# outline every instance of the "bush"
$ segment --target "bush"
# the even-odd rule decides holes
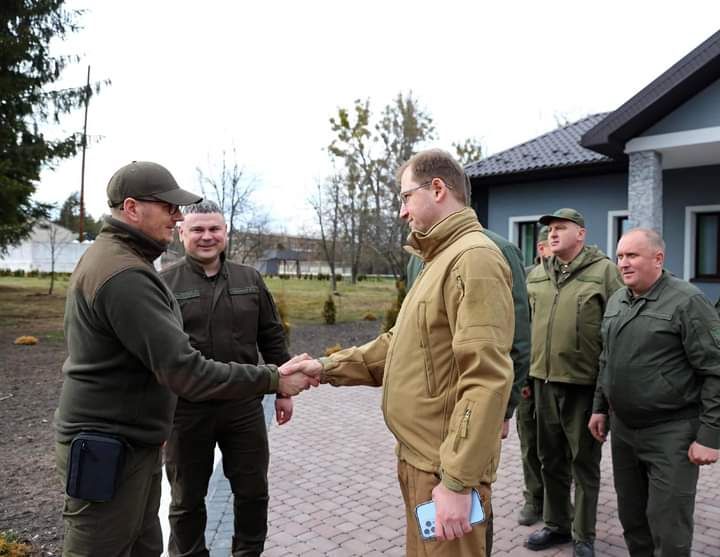
[[[396,282],[396,287],[397,293],[395,302],[393,304],[386,312],[382,328],[382,333],[387,332],[394,326],[402,304],[406,295],[405,284],[401,279]]]
[[[7,557],[29,557],[31,554],[32,548],[27,542],[20,540],[16,534],[12,530],[0,532],[0,556]]]
[[[287,346],[291,345],[290,344],[290,338],[291,326],[287,318],[288,312],[287,303],[284,292],[282,292],[276,296],[278,297],[274,297],[275,304],[279,315],[281,324],[285,335],[285,341]]]
[[[25,271],[20,269],[13,271],[13,276],[16,277],[24,277],[25,275]]]
[[[329,294],[323,306],[322,315],[325,323],[331,325],[336,322],[336,309],[334,300],[331,293]]]
[[[338,343],[332,346],[326,347],[324,352],[325,356],[329,356],[343,349],[340,343]]]

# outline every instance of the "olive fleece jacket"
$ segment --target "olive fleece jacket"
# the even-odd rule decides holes
[[[277,390],[278,372],[276,366],[260,366],[216,362],[206,358],[190,345],[188,335],[184,332],[180,310],[174,296],[161,279],[152,263],[165,247],[123,222],[109,218],[98,237],[79,262],[69,282],[65,314],[65,335],[68,347],[68,357],[63,366],[64,380],[54,422],[58,442],[67,443],[80,431],[91,431],[122,436],[128,443],[140,446],[158,446],[167,440],[178,395],[190,400],[249,398]]]

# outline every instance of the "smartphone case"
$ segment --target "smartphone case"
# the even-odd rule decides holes
[[[435,540],[435,526],[436,508],[433,500],[417,505],[415,511],[421,537],[425,540]],[[484,510],[482,504],[478,491],[474,489],[471,492],[471,501],[470,522],[471,526],[483,522],[485,518]]]

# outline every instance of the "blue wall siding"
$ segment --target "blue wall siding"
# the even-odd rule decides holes
[[[666,245],[666,268],[682,279],[684,270],[685,214],[686,206],[709,205],[720,205],[720,166],[706,166],[702,167],[668,170],[663,173],[663,199],[664,203],[663,220],[663,234]],[[720,284],[709,282],[693,282],[714,301],[720,297]]]
[[[627,210],[627,175],[623,173],[543,181],[527,182],[492,187],[489,192],[488,209],[488,227],[497,233],[508,237],[509,217],[551,213],[558,208],[573,207],[585,216],[587,232],[587,243],[596,245],[606,252],[607,236],[607,215],[610,210]]]
[[[720,80],[718,80],[689,100],[641,134],[644,136],[710,127],[720,126]]]

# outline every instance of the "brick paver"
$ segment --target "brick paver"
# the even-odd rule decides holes
[[[264,555],[268,557],[317,556],[404,556],[405,518],[397,480],[393,438],[386,428],[380,410],[380,390],[362,387],[338,388],[323,386],[296,397],[295,414],[290,424],[281,427],[270,425],[271,452],[269,532]],[[504,444],[502,460],[493,492],[495,519],[494,556],[572,556],[571,545],[533,553],[522,546],[526,538],[536,527],[517,526],[515,516],[522,503],[522,477],[517,433],[513,430]],[[717,499],[720,482],[720,466],[702,467],[696,505],[693,556],[720,557],[720,503]],[[627,556],[618,520],[608,443],[603,453],[602,480],[598,513],[596,552],[598,556]],[[209,495],[207,537],[212,557],[228,556],[232,531],[232,511],[229,488],[217,469]]]

